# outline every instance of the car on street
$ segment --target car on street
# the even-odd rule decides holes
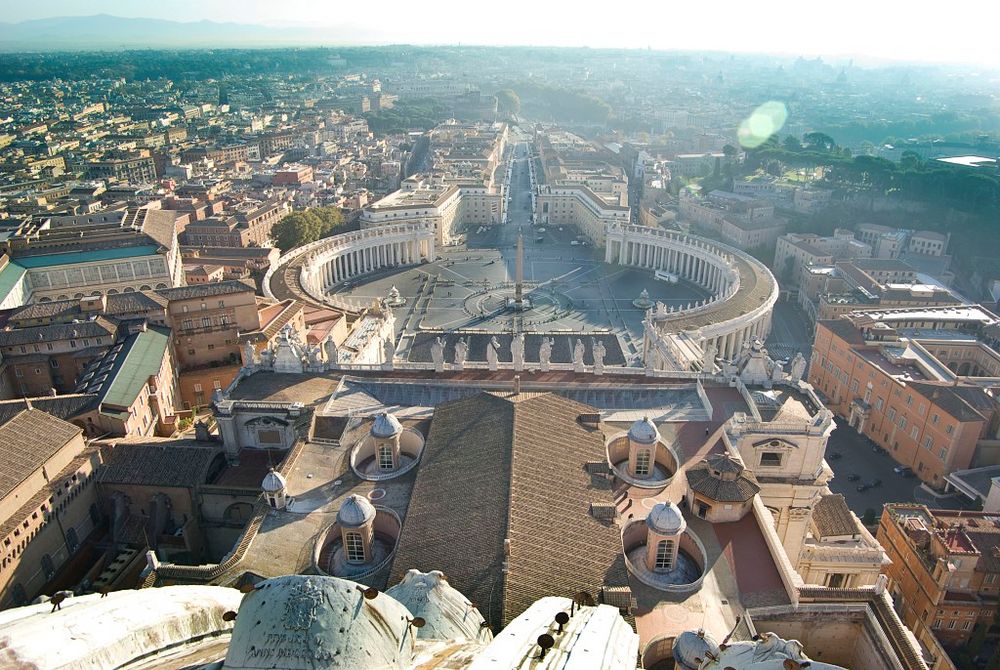
[[[852,482],[860,480],[860,475],[856,474],[857,473],[852,473],[847,476],[847,480]]]
[[[827,460],[837,460],[841,458],[842,454],[839,452],[832,452],[827,455]]]
[[[913,469],[908,466],[903,466],[901,465],[894,468],[894,473],[898,474],[904,477],[914,477]]]
[[[871,488],[875,488],[880,487],[882,483],[881,479],[876,478],[867,484]]]
[[[864,492],[868,490],[870,488],[868,484],[863,484],[857,485],[856,490],[859,492]]]

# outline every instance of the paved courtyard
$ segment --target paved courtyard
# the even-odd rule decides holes
[[[846,421],[837,419],[838,427],[831,436],[827,449],[827,460],[836,474],[830,485],[832,492],[844,494],[850,508],[860,517],[869,509],[875,510],[876,518],[881,514],[883,504],[897,502],[918,502],[932,508],[958,509],[964,505],[964,498],[958,495],[937,497],[921,486],[920,480],[914,477],[908,478],[893,472],[896,462],[888,453],[872,451],[872,443],[847,425]],[[875,479],[881,479],[881,485],[862,492],[856,490],[861,483],[869,483]],[[849,481],[848,477],[853,474],[859,475],[860,479],[856,481]],[[838,453],[842,456],[831,460],[831,455]]]
[[[512,195],[507,224],[468,229],[461,244],[440,249],[435,262],[372,274],[335,287],[333,294],[360,307],[384,296],[395,286],[407,303],[395,309],[400,336],[399,355],[422,361],[423,353],[410,351],[417,333],[464,330],[506,334],[519,329],[526,332],[586,334],[586,339],[598,333],[613,333],[620,342],[624,360],[631,364],[640,365],[643,310],[632,304],[644,289],[652,300],[679,307],[710,297],[706,291],[690,283],[671,284],[654,279],[653,272],[604,264],[603,251],[593,248],[574,226],[534,226],[532,222],[526,158],[515,161],[511,191]],[[514,295],[518,235],[523,239],[523,274],[526,296],[533,306],[525,312],[515,312],[505,306]]]

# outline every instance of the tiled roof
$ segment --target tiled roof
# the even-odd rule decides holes
[[[602,433],[584,427],[576,419],[596,409],[549,393],[505,397],[484,393],[437,406],[402,531],[390,581],[396,581],[408,568],[443,570],[451,584],[470,598],[494,626],[506,623],[543,595],[572,596],[584,590],[596,598],[604,585],[624,587],[628,584],[617,526],[589,517],[590,503],[612,502],[608,481],[586,474],[584,463],[605,457]],[[510,539],[506,575],[503,571],[506,539]]]
[[[470,599],[494,627],[501,624],[502,612],[504,541],[507,535],[507,507],[510,495],[511,445],[513,437],[513,404],[490,394],[479,395],[443,404],[436,407],[399,540],[390,583],[397,583],[408,569],[442,570],[451,584]]]
[[[848,507],[842,494],[823,495],[813,508],[812,519],[821,537],[854,535],[859,532],[855,520]]]
[[[214,458],[222,452],[217,446],[181,446],[175,440],[153,441],[138,443],[120,442],[104,449],[102,466],[97,473],[98,481],[107,484],[122,484],[189,488],[206,483],[210,466]]]
[[[8,494],[27,477],[41,466],[72,439],[82,432],[80,428],[40,410],[26,409],[0,427],[0,443],[3,447],[0,451],[0,500]]]
[[[252,281],[234,280],[225,281],[155,290],[155,293],[169,300],[175,300],[217,296],[244,292],[249,291],[254,292],[255,288]]]
[[[611,483],[602,477],[588,474],[583,466],[586,462],[605,459],[604,436],[599,430],[586,428],[577,421],[579,415],[596,413],[595,408],[552,394],[545,394],[517,403],[515,407],[508,535],[510,539],[509,571],[504,586],[504,623],[508,622],[528,608],[533,602],[547,595],[571,597],[581,592],[588,592],[598,602],[602,586],[628,587],[628,582],[618,525],[613,522],[600,521],[589,515],[589,503],[612,503]]]
[[[127,314],[133,314],[165,307],[168,302],[153,291],[142,291],[113,294],[105,296],[107,308],[102,312],[106,315],[116,316]],[[12,316],[12,320],[19,321],[26,321],[36,319],[51,319],[59,317],[66,319],[82,314],[79,299],[68,299],[27,305],[16,310]]]
[[[169,330],[152,326],[141,332],[135,333],[109,349],[102,358],[94,360],[83,373],[77,388],[78,392],[94,393],[99,395],[101,403],[120,408],[129,408],[149,382],[149,377],[158,373],[161,367],[169,345]]]
[[[0,401],[0,425],[4,424],[25,410],[30,402],[32,408],[43,411],[62,420],[67,420],[91,410],[97,401],[97,396],[93,394],[69,394],[57,396],[47,396],[28,399],[17,399]]]
[[[861,345],[865,344],[861,331],[848,320],[843,318],[837,318],[839,319],[821,320],[817,323],[827,329],[833,334],[849,344]]]
[[[8,331],[0,331],[0,346],[12,346],[34,344],[42,342],[83,338],[91,338],[113,336],[117,331],[117,324],[99,315],[95,319],[78,323],[54,324],[24,328]]]
[[[965,400],[964,393],[959,393],[957,389],[949,385],[912,381],[908,383],[912,389],[924,397],[956,419],[963,422],[984,421],[984,417]],[[976,388],[973,392],[985,395],[984,390]]]
[[[702,461],[688,468],[685,473],[689,487],[697,493],[705,497],[718,502],[746,502],[761,490],[750,471],[740,468],[740,473],[736,479],[728,480],[712,474],[713,469],[725,472],[733,471],[735,462],[727,456],[713,456],[706,460]]]

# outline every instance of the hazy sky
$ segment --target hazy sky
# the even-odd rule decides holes
[[[420,43],[513,44],[701,50],[871,56],[880,58],[1000,64],[1000,43],[995,29],[1000,18],[1000,4],[994,0],[825,0],[644,0],[612,0],[598,4],[591,0],[502,0],[498,2],[479,0],[179,0],[47,0],[40,2],[0,0],[2,21],[17,21],[55,16],[106,13],[120,16],[160,18],[182,21],[212,20],[275,25],[300,25],[357,28],[364,41]]]

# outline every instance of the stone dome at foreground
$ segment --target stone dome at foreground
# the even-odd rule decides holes
[[[415,631],[409,624],[411,614],[397,600],[380,593],[370,600],[364,597],[364,588],[353,582],[332,577],[290,575],[267,580],[256,585],[255,589],[246,595],[240,607],[223,667],[225,670],[304,669],[386,670],[409,667],[413,658]]]

